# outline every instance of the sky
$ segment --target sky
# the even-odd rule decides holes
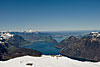
[[[100,0],[0,0],[0,31],[6,31],[10,30],[15,31],[27,30],[32,29],[40,31],[58,31],[75,30],[100,30]]]

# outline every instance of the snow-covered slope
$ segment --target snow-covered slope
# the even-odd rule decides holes
[[[6,61],[0,61],[0,67],[100,67],[100,62],[95,63],[91,62],[83,62],[75,60],[69,59],[71,58],[64,57],[60,57],[56,58],[58,57],[44,56],[44,55],[41,57],[36,57],[26,56],[13,59]],[[34,64],[32,66],[30,65],[26,65],[29,64]]]

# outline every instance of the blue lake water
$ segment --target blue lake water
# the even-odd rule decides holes
[[[24,48],[31,48],[35,50],[37,50],[41,52],[45,55],[58,55],[60,50],[60,49],[54,47],[54,43],[45,42],[41,42],[37,41],[38,42],[33,42],[33,43],[27,46],[24,46]]]

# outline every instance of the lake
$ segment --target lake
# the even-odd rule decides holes
[[[54,43],[46,42],[41,42],[38,41],[34,42],[31,44],[27,46],[24,46],[24,48],[31,48],[35,50],[37,50],[41,52],[45,55],[58,55],[60,50],[60,49],[54,47]]]

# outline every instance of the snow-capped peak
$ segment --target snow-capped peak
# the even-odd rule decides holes
[[[91,31],[90,36],[95,37],[100,37],[100,33],[98,32],[92,32]]]
[[[0,32],[0,37],[1,41],[3,39],[9,39],[9,38],[14,36],[14,35],[7,32]]]

